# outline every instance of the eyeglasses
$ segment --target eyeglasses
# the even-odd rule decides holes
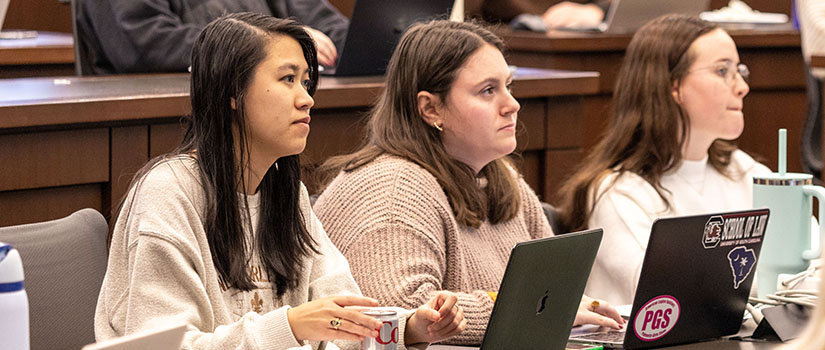
[[[725,82],[728,86],[734,86],[737,72],[747,83],[750,73],[748,68],[744,63],[735,64],[732,62],[728,61],[725,63],[719,63],[711,67],[699,68],[692,71],[707,70],[711,70],[717,75],[723,78]]]

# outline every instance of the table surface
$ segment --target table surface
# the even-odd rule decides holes
[[[760,350],[775,349],[782,345],[781,343],[760,341],[742,341],[729,339],[730,337],[720,339],[666,347],[666,349],[691,350],[696,350],[712,348],[715,350]],[[478,347],[470,346],[443,345],[437,344],[428,348],[432,350],[467,350],[478,349]],[[737,336],[746,336],[752,334],[756,326],[752,320],[748,320],[743,326]],[[574,327],[573,332],[577,332],[578,327]]]
[[[0,65],[34,65],[57,64],[73,64],[74,60],[73,41],[71,33],[67,33],[47,32],[39,31],[35,38],[23,39],[4,39],[0,40]]]

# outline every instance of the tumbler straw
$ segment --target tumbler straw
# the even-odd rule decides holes
[[[784,177],[786,173],[786,153],[787,131],[784,127],[779,129],[778,152],[778,171],[779,175]]]

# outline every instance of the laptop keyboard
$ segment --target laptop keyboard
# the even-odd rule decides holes
[[[570,339],[594,342],[619,343],[617,344],[623,343],[625,336],[625,330],[611,330],[611,331],[591,333],[575,336]]]

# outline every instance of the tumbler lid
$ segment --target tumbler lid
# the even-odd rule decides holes
[[[17,250],[10,245],[0,242],[0,291],[1,293],[3,284],[14,283],[19,283],[24,280],[24,276],[21,258]]]
[[[761,185],[790,186],[811,185],[813,177],[811,174],[799,173],[787,173],[783,174],[775,173],[770,173],[772,174],[758,175],[753,177],[753,183]]]

